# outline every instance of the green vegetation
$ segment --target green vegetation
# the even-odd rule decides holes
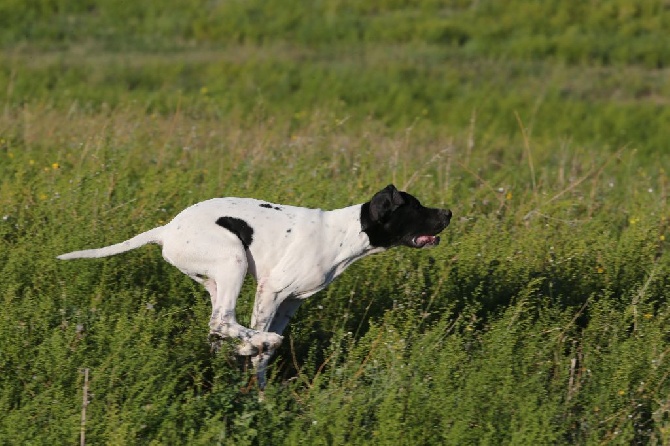
[[[659,1],[465,1],[297,2],[149,0],[141,2],[26,0],[0,3],[0,297],[0,444],[73,444],[80,438],[85,368],[89,371],[85,429],[87,444],[670,444],[670,241],[668,76],[670,8]],[[103,260],[55,261],[57,253],[116,242],[167,221],[187,205],[214,196],[251,196],[303,206],[333,208],[361,202],[390,181],[435,206],[449,206],[456,214],[439,247],[422,253],[400,248],[359,262],[300,309],[272,366],[264,401],[260,401],[250,374],[227,347],[213,355],[207,342],[209,302],[203,289],[163,261],[156,246]],[[254,282],[246,282],[239,305],[240,319],[248,321]]]

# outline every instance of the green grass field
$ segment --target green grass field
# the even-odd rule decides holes
[[[209,1],[9,1],[0,4],[0,296],[0,445],[76,444],[84,430],[87,444],[134,445],[267,445],[670,444],[670,205],[670,117],[668,80],[670,8],[661,1],[438,1],[388,0],[379,2]],[[264,400],[260,402],[251,372],[234,357],[232,344],[213,354],[207,341],[210,305],[205,291],[163,260],[156,245],[107,259],[58,262],[54,256],[68,251],[111,244],[168,221],[185,206],[216,196],[249,196],[298,206],[334,208],[362,202],[390,182],[432,205],[450,207],[455,215],[438,248],[420,252],[399,248],[360,261],[300,309],[272,366]],[[255,283],[247,281],[238,305],[239,319],[248,323]],[[89,401],[81,421],[85,385]]]

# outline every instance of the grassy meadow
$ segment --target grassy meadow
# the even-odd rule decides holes
[[[0,445],[75,444],[84,432],[86,444],[133,445],[363,445],[444,445],[670,444],[670,180],[670,44],[670,5],[661,1],[385,0],[379,2],[267,0],[8,1],[0,3],[0,338]],[[360,203],[391,182],[431,205],[451,208],[455,215],[438,248],[420,251],[399,248],[360,261],[300,308],[270,369],[265,397],[261,402],[250,370],[234,356],[232,344],[213,354],[207,341],[210,306],[205,290],[161,259],[159,247],[151,246],[107,259],[58,262],[56,254],[118,242],[167,221],[188,205],[215,196],[257,197],[275,202],[328,209]],[[248,279],[238,303],[238,319],[249,321],[255,283]]]

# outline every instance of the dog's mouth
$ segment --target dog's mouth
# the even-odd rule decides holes
[[[414,237],[411,241],[413,247],[418,248],[430,247],[438,245],[440,241],[440,237],[432,235],[421,235]]]

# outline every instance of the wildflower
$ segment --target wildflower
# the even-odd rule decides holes
[[[661,240],[659,241],[664,241],[665,239],[665,237],[662,233],[659,238]]]
[[[602,274],[604,272],[604,268],[603,267],[599,265],[596,270],[598,274]]]
[[[653,314],[649,313],[646,313],[642,316],[646,319],[649,320],[653,318]]]
[[[53,164],[52,162],[51,168],[54,170],[56,170],[60,168],[60,167],[59,163],[55,162]]]
[[[505,198],[507,199],[505,200],[511,200],[513,195],[511,191],[508,191]]]
[[[620,390],[616,393],[620,396],[622,396],[626,393],[625,392],[624,390]]]

